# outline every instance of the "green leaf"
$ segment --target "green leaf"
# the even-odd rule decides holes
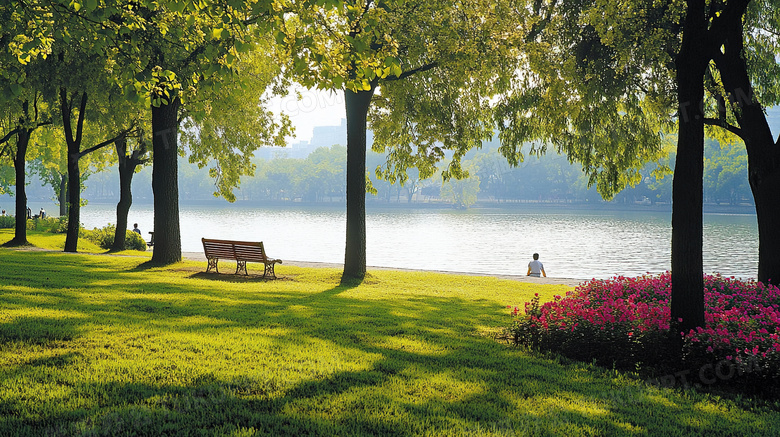
[[[284,32],[280,31],[275,31],[274,34],[277,43],[281,45],[285,44],[286,39],[286,35]]]
[[[23,89],[23,88],[20,84],[16,83],[12,83],[9,85],[11,93],[15,97],[16,97],[20,95]]]
[[[168,3],[168,8],[173,12],[179,14],[181,14],[184,10],[186,6],[186,2],[173,1]]]
[[[245,53],[249,51],[252,47],[252,43],[245,43],[239,40],[238,39],[235,43],[235,47],[238,52],[241,53]]]
[[[124,93],[125,99],[133,103],[137,103],[140,99],[139,95],[138,94],[134,88],[128,87],[124,89]]]

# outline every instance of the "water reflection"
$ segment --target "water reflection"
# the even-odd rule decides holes
[[[496,274],[524,274],[533,252],[538,252],[549,276],[584,279],[661,272],[670,268],[670,213],[542,209],[503,210],[499,209],[458,211],[446,209],[369,209],[367,213],[367,265]],[[343,207],[244,207],[230,205],[222,207],[181,206],[182,251],[202,252],[200,237],[264,241],[269,254],[280,259],[343,263],[345,240],[345,215]],[[754,277],[757,267],[757,234],[755,216],[705,214],[704,271],[744,277]],[[91,204],[82,209],[82,221],[87,228],[103,226],[116,220],[114,206]],[[150,204],[132,207],[129,223],[138,222],[144,234],[153,227],[153,212]]]

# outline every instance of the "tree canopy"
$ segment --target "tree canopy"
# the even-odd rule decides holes
[[[444,150],[455,150],[455,155],[444,175],[464,176],[458,160],[468,150],[493,133],[489,123],[488,100],[502,83],[501,67],[507,67],[507,57],[499,56],[512,45],[503,44],[514,32],[514,23],[506,22],[508,3],[481,0],[417,2],[399,0],[359,0],[355,1],[290,1],[277,8],[275,32],[280,60],[297,81],[306,86],[335,90],[344,89],[347,121],[347,237],[343,281],[365,276],[366,127],[369,121],[375,133],[375,150],[388,151],[387,168],[378,172],[391,178],[404,175],[405,168],[416,166],[425,174],[431,174],[436,163],[444,158]]]
[[[72,46],[80,51],[83,59],[103,59],[103,80],[120,89],[125,100],[151,109],[153,164],[153,184],[156,202],[155,213],[156,244],[153,262],[163,264],[181,259],[178,212],[177,164],[179,129],[182,119],[200,124],[216,105],[224,81],[231,83],[234,90],[241,89],[240,62],[262,39],[271,4],[264,1],[170,1],[142,0],[129,4],[121,0],[35,1],[15,2],[0,9],[10,20],[9,31],[2,34],[10,43],[8,53],[23,65],[51,55],[56,47]],[[221,146],[216,141],[192,141],[188,145],[196,160],[204,163],[216,158],[219,170],[214,173],[221,187],[218,192],[230,197],[230,189],[238,183],[238,176],[251,171],[238,156],[262,145],[259,141],[243,147]],[[256,58],[241,65],[251,65],[256,70],[248,72],[257,87],[266,87],[279,69],[271,63]],[[266,115],[261,117],[265,122],[248,127],[263,129],[253,138],[278,142],[288,128]],[[254,114],[265,113],[255,100]],[[221,134],[222,144],[229,144],[228,136]],[[255,75],[261,69],[263,74]]]

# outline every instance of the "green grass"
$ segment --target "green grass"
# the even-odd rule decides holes
[[[144,268],[145,258],[0,249],[0,435],[225,435],[423,435],[484,436],[535,435],[776,435],[780,432],[780,415],[766,407],[751,406],[750,400],[732,401],[694,392],[651,387],[628,375],[590,365],[535,355],[504,345],[491,337],[509,320],[506,305],[522,303],[536,292],[548,298],[565,292],[565,286],[543,286],[490,278],[373,270],[367,280],[357,287],[339,286],[340,270],[278,266],[279,281],[203,273],[206,264],[187,262],[164,268]],[[52,237],[31,234],[30,242],[52,248],[63,247]],[[0,244],[12,234],[0,232]]]

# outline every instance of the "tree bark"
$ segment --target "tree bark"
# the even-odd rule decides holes
[[[81,96],[75,136],[72,129],[72,115],[71,108],[67,98],[67,92],[63,87],[60,91],[60,103],[67,146],[68,192],[68,226],[64,251],[77,253],[77,248],[80,226],[80,173],[79,164],[81,144],[87,99],[87,94],[82,92]]]
[[[762,282],[780,284],[780,188],[780,140],[775,142],[761,104],[755,98],[744,55],[744,29],[740,13],[729,24],[723,56],[718,55],[715,60],[725,87],[731,97],[730,101],[739,125],[739,134],[745,144],[748,157],[748,178],[754,198],[758,226],[759,248],[759,261],[757,279]]]
[[[59,216],[66,216],[68,213],[67,204],[68,182],[67,175],[61,173],[60,178],[60,183],[58,192],[59,212]]]
[[[703,200],[704,116],[702,109],[704,98],[703,80],[709,60],[704,49],[707,29],[705,15],[704,0],[688,1],[681,49],[675,61],[677,72],[679,123],[678,147],[673,182],[673,198],[671,264],[672,268],[671,321],[672,336],[704,324],[703,275],[702,247],[703,243],[702,206]]]
[[[80,226],[80,174],[78,145],[68,145],[68,187],[67,191],[68,225],[64,252],[77,252],[77,248]],[[71,151],[72,146],[76,149],[75,153]]]
[[[16,152],[14,158],[15,175],[16,181],[15,216],[15,231],[14,238],[7,244],[14,246],[25,245],[29,245],[27,238],[27,209],[26,184],[26,174],[25,169],[26,161],[26,157],[31,131],[25,129],[21,129],[17,134],[17,139]]]
[[[778,189],[780,185],[780,171],[778,171],[778,158],[774,157],[774,164],[765,166],[761,165],[750,165],[749,178],[752,191],[754,196],[758,226],[759,244],[759,262],[757,280],[765,283],[780,284],[780,193]],[[775,150],[773,155],[778,155]],[[774,149],[780,147],[775,145]]]
[[[131,158],[127,156],[127,142],[125,138],[120,138],[115,143],[118,160],[120,183],[120,198],[116,208],[117,213],[115,235],[111,251],[120,251],[126,249],[125,245],[127,226],[127,219],[132,202],[132,198],[131,185],[136,165],[131,162]]]
[[[151,264],[166,265],[181,261],[181,242],[179,217],[178,168],[178,131],[179,125],[178,114],[181,103],[179,98],[175,97],[169,104],[152,107],[153,151],[152,187],[154,198],[154,249]]]
[[[373,85],[370,90],[354,92],[349,90],[345,90],[345,101],[347,121],[347,158],[346,181],[346,244],[344,269],[341,282],[346,283],[364,279],[366,272],[366,223],[365,219],[366,175],[366,139],[367,117],[369,107],[375,89]]]

